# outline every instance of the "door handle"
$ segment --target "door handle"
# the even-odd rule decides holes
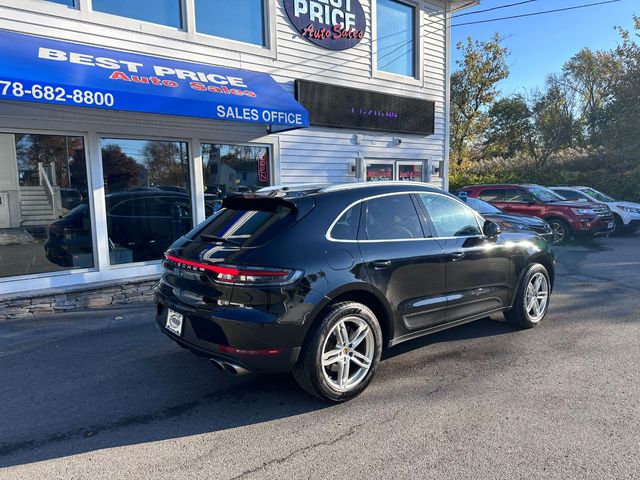
[[[455,261],[460,260],[464,258],[466,254],[463,252],[454,252],[449,255],[449,258],[453,261]]]
[[[384,269],[390,266],[392,261],[388,260],[379,260],[371,262],[371,266],[375,269]]]

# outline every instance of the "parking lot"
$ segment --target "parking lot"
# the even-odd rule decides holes
[[[362,396],[343,405],[327,405],[304,394],[289,376],[231,377],[183,350],[157,331],[150,306],[0,323],[0,400],[3,410],[0,431],[0,479],[90,478],[95,479],[138,478],[171,479],[360,478],[364,479],[415,478],[640,478],[640,234],[569,245],[555,249],[559,260],[556,288],[545,324],[536,329],[524,332],[490,318],[404,344],[387,351],[374,381]]]

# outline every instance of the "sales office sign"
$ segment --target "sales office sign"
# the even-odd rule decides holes
[[[290,20],[303,38],[323,48],[334,50],[344,50],[356,46],[362,39],[366,32],[366,19],[364,10],[359,0],[284,0],[285,10]]]

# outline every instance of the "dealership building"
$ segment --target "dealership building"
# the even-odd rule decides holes
[[[0,319],[74,308],[122,303],[147,297],[160,272],[162,252],[176,238],[216,211],[226,196],[278,184],[358,182],[388,180],[424,181],[447,189],[448,131],[449,24],[452,12],[470,2],[441,0],[54,0],[3,0],[0,5],[0,304]]]

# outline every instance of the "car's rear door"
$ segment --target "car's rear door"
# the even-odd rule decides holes
[[[480,219],[473,210],[459,201],[446,195],[437,193],[422,193],[418,195],[425,209],[437,238],[443,247],[446,260],[446,288],[448,305],[445,320],[449,322],[490,312],[506,306],[510,296],[510,251],[501,238],[490,239],[483,235],[480,224]]]
[[[365,201],[363,205],[359,237],[360,250],[371,284],[386,297],[396,317],[396,326],[401,330],[394,333],[396,337],[444,322],[446,308],[444,252],[439,243],[433,239],[430,231],[423,231],[427,226],[423,220],[412,195],[408,193],[394,193],[375,197]]]
[[[506,212],[536,216],[542,218],[545,212],[545,206],[536,201],[533,195],[524,188],[511,188],[504,191],[504,207],[502,207]]]

